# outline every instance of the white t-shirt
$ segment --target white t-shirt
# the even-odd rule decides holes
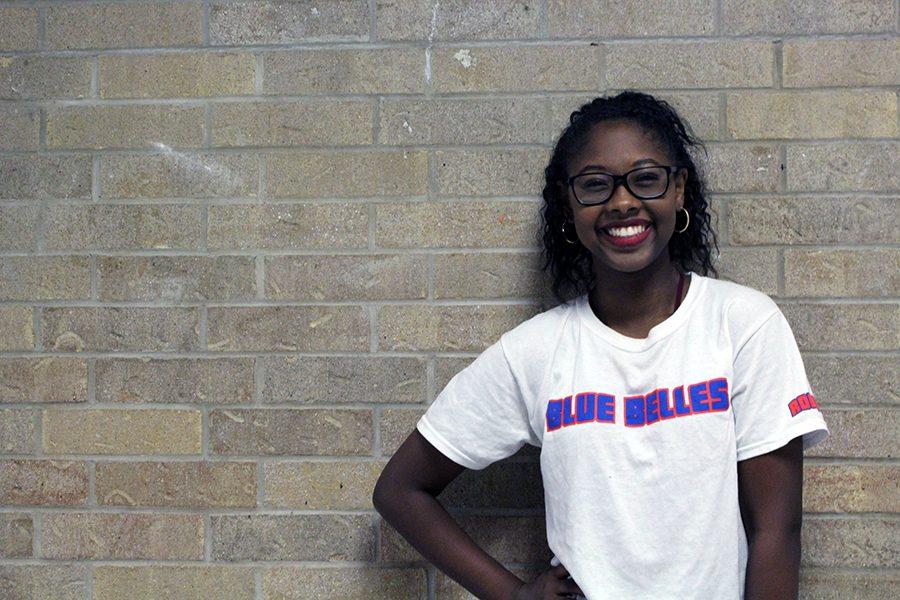
[[[561,561],[589,599],[742,599],[748,548],[738,504],[737,462],[775,450],[802,434],[804,450],[822,441],[829,433],[811,390],[793,333],[778,306],[765,294],[741,285],[692,273],[688,293],[675,313],[651,329],[646,339],[630,338],[606,326],[594,315],[585,295],[533,317],[508,332],[454,376],[417,423],[418,431],[443,454],[469,469],[480,469],[511,455],[527,443],[540,447],[548,542],[556,565]]]

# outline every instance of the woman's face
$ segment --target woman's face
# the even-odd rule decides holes
[[[687,171],[680,170],[671,176],[666,193],[660,198],[645,200],[637,199],[620,183],[608,201],[601,205],[585,206],[577,203],[570,186],[567,191],[569,208],[579,240],[592,254],[595,275],[599,276],[605,271],[636,272],[669,259],[667,247],[675,228],[676,213],[683,205]],[[633,122],[624,120],[598,122],[591,130],[587,144],[568,166],[570,177],[583,172],[599,171],[620,175],[639,167],[655,165],[674,165],[665,152]],[[623,232],[633,234],[622,237]],[[638,229],[622,229],[626,226]]]

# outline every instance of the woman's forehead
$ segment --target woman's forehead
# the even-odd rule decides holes
[[[574,155],[568,166],[570,173],[583,169],[587,164],[608,168],[625,168],[645,159],[652,159],[664,165],[668,162],[667,153],[652,134],[640,125],[631,121],[619,119],[615,120],[602,121],[593,125],[579,151]]]

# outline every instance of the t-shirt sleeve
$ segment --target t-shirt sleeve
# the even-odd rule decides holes
[[[804,451],[828,437],[829,431],[811,390],[799,350],[789,324],[780,310],[776,308],[739,348],[734,359],[732,399],[738,462],[778,449],[801,434]]]
[[[489,347],[464,369],[455,375],[435,399],[416,425],[419,432],[442,453],[455,462],[470,469],[483,469],[492,463],[512,455],[526,443],[539,445],[530,425],[526,399],[511,368],[501,339]]]

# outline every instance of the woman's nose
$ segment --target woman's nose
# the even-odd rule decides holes
[[[614,191],[607,204],[608,210],[617,210],[621,212],[626,212],[636,208],[640,208],[642,201],[631,194],[625,187],[624,182],[620,182]]]

